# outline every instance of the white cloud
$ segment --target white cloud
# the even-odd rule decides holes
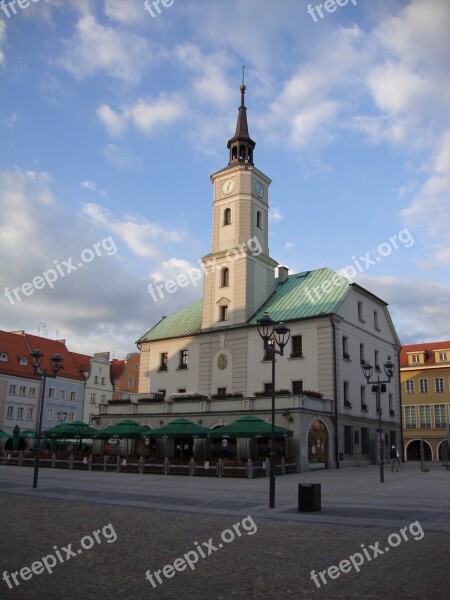
[[[159,225],[137,217],[129,215],[125,215],[120,218],[114,217],[106,208],[94,203],[88,203],[83,205],[83,213],[88,220],[97,226],[101,226],[107,231],[123,240],[134,255],[141,257],[154,257],[160,254],[162,244],[181,243],[184,239],[184,235],[178,232],[167,230]]]
[[[121,169],[140,170],[142,167],[142,159],[132,152],[113,144],[109,144],[104,148],[103,152],[108,162],[114,166]]]
[[[143,8],[141,2],[133,2],[121,0],[105,0],[105,5],[104,12],[109,19],[124,24],[137,24],[143,20]]]
[[[130,83],[137,83],[141,78],[143,70],[151,61],[152,54],[148,42],[142,37],[127,31],[121,31],[112,27],[101,25],[92,14],[83,14],[76,25],[74,35],[71,40],[64,40],[65,51],[57,63],[69,71],[75,78],[80,80],[103,72],[110,77]]]
[[[269,222],[275,223],[280,221],[284,218],[279,207],[273,206],[270,208],[269,215]]]
[[[1,47],[1,44],[5,41],[6,37],[6,25],[4,21],[0,19],[0,66],[4,66],[6,63],[6,59]]]
[[[103,190],[99,190],[97,187],[96,182],[86,180],[81,183],[81,188],[86,189],[98,194],[99,194],[104,197],[106,196],[106,192]]]
[[[152,100],[145,100],[141,99],[132,105],[124,106],[118,113],[105,104],[101,105],[97,110],[97,115],[111,136],[119,136],[123,134],[131,124],[136,129],[146,134],[151,134],[162,127],[170,124],[182,118],[184,114],[184,103],[179,97],[162,94],[157,98]]]

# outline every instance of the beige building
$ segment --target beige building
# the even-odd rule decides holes
[[[450,433],[447,426],[450,421],[450,341],[416,344],[403,346],[401,353],[401,373],[403,420],[403,435],[406,460],[420,460],[421,439],[423,441],[423,460],[440,460],[447,457],[445,451]]]
[[[396,373],[382,402],[383,428],[387,444],[401,439],[398,356],[400,344],[385,303],[373,294],[326,268],[289,275],[287,268],[279,267],[275,278],[276,261],[270,256],[268,242],[269,178],[254,166],[254,142],[249,136],[244,98],[245,89],[242,85],[236,133],[228,142],[229,161],[227,166],[210,177],[213,187],[213,219],[211,252],[202,258],[205,269],[202,299],[164,318],[140,338],[139,393],[128,400],[110,404],[101,420],[102,426],[132,415],[140,422],[156,427],[179,416],[185,416],[209,428],[231,423],[240,416],[252,414],[270,422],[271,388],[271,358],[265,354],[256,323],[267,310],[274,321],[285,321],[292,335],[284,355],[276,357],[276,424],[294,430],[294,437],[281,450],[294,457],[302,469],[363,464],[376,460],[378,420],[374,398],[361,370],[361,361],[370,360],[379,370],[390,356],[396,367]],[[249,446],[238,441],[236,445],[237,456],[244,458],[250,453]],[[261,442],[259,452],[268,454],[267,440]]]

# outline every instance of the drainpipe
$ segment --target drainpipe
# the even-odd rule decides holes
[[[339,459],[339,454],[338,449],[339,449],[338,426],[338,416],[337,393],[338,389],[337,382],[337,368],[336,363],[337,359],[336,344],[336,329],[332,314],[330,317],[330,321],[332,326],[333,336],[333,370],[334,390],[335,416],[334,414],[335,428],[335,458],[336,468],[339,469],[340,468]]]

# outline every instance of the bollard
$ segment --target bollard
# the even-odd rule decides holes
[[[7,465],[5,464],[7,464],[7,455],[6,451],[4,451],[3,456],[3,464]]]
[[[53,469],[56,467],[56,455],[54,452],[52,455],[52,459],[51,466]]]
[[[223,463],[221,458],[219,458],[217,462],[216,469],[216,473],[218,477],[222,477],[223,473]]]
[[[71,452],[69,459],[69,469],[73,469],[74,463],[74,457],[72,453]]]
[[[169,474],[170,466],[169,462],[169,458],[167,457],[164,458],[163,472],[165,475]]]
[[[283,456],[281,459],[281,466],[282,474],[284,475],[286,474],[285,459]]]
[[[117,472],[120,472],[120,464],[121,466],[120,456],[117,456]]]
[[[88,458],[88,470],[91,471],[92,471],[92,466],[93,458],[91,453]]]
[[[189,475],[193,476],[195,473],[195,462],[193,457],[191,457],[189,467]]]
[[[23,453],[21,450],[19,453],[18,464],[18,466],[22,466]]]
[[[270,462],[269,458],[266,458],[264,465],[265,474],[266,476],[270,476]]]
[[[140,474],[142,474],[144,470],[144,460],[143,456],[140,456],[138,466],[138,470]]]
[[[247,462],[247,477],[249,478],[253,478],[253,463],[251,458],[249,458]]]
[[[106,471],[107,471],[108,456],[104,456],[104,463],[103,470]]]

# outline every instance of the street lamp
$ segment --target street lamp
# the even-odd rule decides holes
[[[284,348],[288,342],[290,337],[290,331],[283,322],[278,323],[274,323],[266,311],[263,316],[257,322],[258,332],[264,343],[264,350],[271,354],[272,362],[272,399],[271,412],[272,416],[271,439],[270,464],[270,489],[269,508],[275,508],[275,468],[276,464],[275,441],[275,355],[278,354],[282,357]],[[279,349],[274,346],[277,345]]]
[[[373,388],[375,388],[376,398],[376,404],[379,416],[379,450],[380,472],[380,483],[384,482],[384,439],[382,429],[382,422],[381,417],[382,413],[381,404],[381,393],[385,393],[381,391],[382,384],[390,383],[394,373],[395,367],[391,360],[389,355],[387,362],[383,365],[387,380],[381,381],[378,374],[376,381],[370,381],[373,371],[373,366],[366,360],[361,366],[364,376],[368,384],[373,384]]]
[[[62,367],[63,360],[59,354],[55,354],[50,358],[51,368],[50,372],[46,369],[42,370],[41,366],[44,356],[44,354],[38,349],[36,349],[30,353],[35,374],[41,376],[42,388],[38,424],[37,445],[35,456],[33,484],[33,488],[37,488],[38,477],[40,456],[40,450],[42,426],[46,381],[47,377],[56,378],[58,372]]]
[[[60,410],[57,412],[57,416],[59,423],[64,423],[67,417],[67,412],[62,410]]]

